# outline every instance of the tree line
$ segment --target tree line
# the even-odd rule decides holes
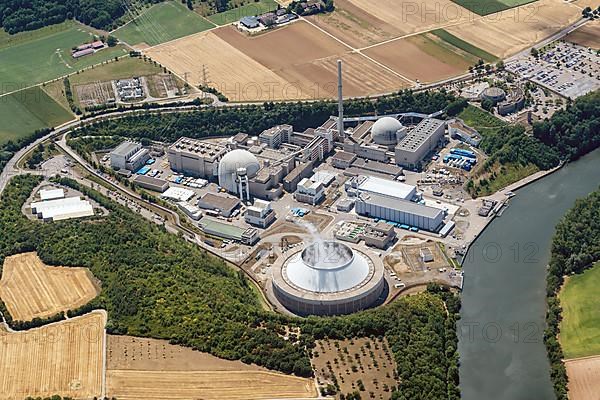
[[[457,296],[433,286],[429,293],[399,299],[387,306],[346,316],[297,318],[265,311],[246,277],[214,256],[172,234],[167,233],[164,227],[152,224],[130,210],[67,178],[54,178],[56,183],[75,188],[110,211],[108,216],[44,223],[27,219],[21,212],[21,206],[42,178],[23,174],[12,179],[3,193],[0,206],[0,265],[6,256],[27,251],[37,251],[41,259],[49,265],[83,266],[88,268],[102,283],[102,293],[85,306],[68,314],[74,316],[98,308],[107,310],[109,318],[107,328],[109,333],[158,338],[228,359],[234,359],[305,377],[313,375],[309,354],[317,339],[362,337],[373,335],[386,337],[396,360],[401,383],[392,394],[394,399],[459,399],[458,385],[455,323],[460,305]],[[283,333],[287,328],[300,329],[298,340],[285,340]]]
[[[568,400],[567,389],[568,380],[565,367],[563,363],[563,353],[558,339],[562,311],[558,297],[558,293],[564,282],[564,277],[571,274],[578,274],[593,266],[595,262],[600,260],[600,189],[583,199],[578,199],[573,207],[561,220],[557,226],[552,242],[551,257],[547,277],[547,305],[546,322],[547,326],[544,332],[544,338],[551,366],[550,376],[554,386],[554,390],[558,400]]]
[[[100,29],[109,30],[116,27],[115,21],[124,15],[126,10],[124,3],[118,0],[32,0],[28,1],[16,0],[0,0],[0,25],[10,34],[38,29],[42,27],[60,23],[71,19],[75,19],[87,25]]]

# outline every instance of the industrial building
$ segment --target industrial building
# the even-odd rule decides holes
[[[364,241],[367,246],[375,247],[381,249],[386,249],[393,243],[396,238],[396,232],[393,226],[389,224],[383,222],[379,222],[374,225],[367,225],[361,237]]]
[[[325,197],[325,188],[321,182],[316,182],[307,178],[304,178],[298,183],[296,192],[294,193],[294,197],[297,201],[313,205],[319,204]]]
[[[332,166],[342,169],[348,169],[357,158],[357,154],[343,151],[337,151],[331,159]]]
[[[144,175],[138,175],[133,179],[133,183],[140,187],[157,192],[162,193],[166,191],[169,187],[169,182],[165,180],[151,177]]]
[[[270,148],[277,149],[284,143],[288,143],[293,132],[293,127],[290,125],[279,125],[272,128],[266,130],[262,132],[259,136],[259,142],[266,144]]]
[[[233,213],[241,204],[239,199],[229,196],[219,195],[211,193],[206,193],[197,203],[198,207],[203,209],[217,211],[221,215],[226,218],[230,217]]]
[[[272,208],[270,202],[265,201],[263,200],[257,199],[252,206],[248,207],[245,214],[244,218],[246,223],[265,229],[269,226],[275,221],[276,217],[275,211]]]
[[[481,137],[478,132],[474,129],[465,124],[462,120],[457,118],[448,122],[448,131],[451,138],[457,139],[462,141],[474,147],[478,147],[481,140]]]
[[[40,199],[43,201],[57,199],[66,197],[65,196],[65,194],[64,189],[60,188],[53,188],[51,189],[40,189],[39,192]]]
[[[397,165],[409,168],[417,168],[425,157],[439,145],[445,134],[445,121],[434,119],[424,119],[411,131],[409,132],[403,140],[399,142],[395,149],[395,160]]]
[[[401,182],[388,180],[373,176],[361,175],[348,180],[345,184],[345,188],[349,196],[357,196],[359,192],[362,192],[370,194],[379,194],[398,199],[409,200],[409,201],[415,199],[417,195],[416,187]]]
[[[437,232],[442,227],[445,214],[443,210],[395,197],[372,193],[367,193],[361,192],[357,197],[355,204],[355,210],[358,214],[372,218],[382,219],[433,232]]]
[[[231,224],[220,222],[211,218],[205,217],[199,223],[200,227],[205,234],[228,240],[234,240],[246,245],[254,245],[260,238],[258,230],[255,228],[240,228]]]
[[[372,306],[384,292],[385,286],[383,262],[378,258],[373,258],[360,250],[337,241],[316,241],[303,249],[299,249],[284,259],[280,258],[274,265],[273,270],[272,287],[277,300],[290,311],[299,315],[335,315],[352,313]]]
[[[110,164],[113,169],[125,169],[131,171],[136,171],[143,166],[150,157],[148,150],[142,147],[140,143],[128,141],[125,141],[115,148],[110,154]]]
[[[161,194],[161,197],[167,199],[172,200],[178,202],[191,200],[190,199],[195,196],[195,192],[191,190],[179,187],[169,187],[166,191]]]
[[[198,207],[186,202],[178,202],[177,204],[178,208],[192,219],[197,221],[198,220],[202,217],[202,213],[201,211]]]
[[[35,214],[44,221],[56,221],[95,215],[94,214],[94,210],[90,202],[86,200],[82,200],[80,197],[76,196],[77,197],[61,198],[36,202],[32,202],[30,206],[31,208],[32,214]]]
[[[217,169],[219,161],[226,152],[226,148],[224,146],[186,137],[182,137],[169,147],[167,153],[171,170],[195,177],[209,179],[217,175]]]

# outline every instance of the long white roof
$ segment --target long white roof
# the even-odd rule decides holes
[[[194,191],[186,189],[179,187],[169,187],[166,191],[161,194],[161,197],[170,199],[175,200],[180,202],[183,201],[187,201],[194,196]]]
[[[55,221],[94,215],[94,211],[92,205],[87,200],[83,200],[78,197],[72,197],[68,198],[58,199],[53,200],[34,202],[31,205],[32,210],[35,210],[35,213],[40,214],[43,219],[51,219]]]
[[[42,201],[55,199],[64,198],[65,194],[64,193],[64,189],[60,188],[55,188],[53,189],[42,189],[39,191],[40,197]]]
[[[414,186],[409,185],[399,182],[380,178],[373,176],[365,176],[358,186],[360,190],[372,193],[379,194],[395,198],[399,198],[407,200],[411,200],[414,197],[416,190]]]

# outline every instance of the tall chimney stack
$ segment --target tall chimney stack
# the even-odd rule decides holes
[[[338,124],[337,122],[338,130],[338,134],[340,139],[344,140],[345,138],[344,126],[343,117],[343,98],[342,75],[342,60],[337,60],[338,74]]]

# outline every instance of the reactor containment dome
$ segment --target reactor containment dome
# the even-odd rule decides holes
[[[373,259],[361,251],[348,245],[335,241],[317,241],[292,254],[282,262],[274,264],[272,284],[275,296],[282,305],[292,312],[299,315],[335,315],[352,313],[369,307],[375,303],[384,291],[385,286],[383,265],[379,259]]]
[[[220,186],[229,192],[234,193],[238,193],[238,175],[243,174],[250,179],[255,177],[260,168],[260,165],[256,157],[251,153],[245,150],[237,149],[226,153],[220,161],[218,167],[218,180]]]
[[[384,117],[377,120],[373,125],[371,129],[371,137],[374,142],[381,145],[395,145],[399,140],[399,132],[403,131],[403,126],[396,118],[390,117]]]

